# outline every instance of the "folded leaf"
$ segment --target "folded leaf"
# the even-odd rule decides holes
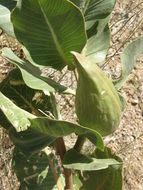
[[[70,51],[74,50],[80,53],[82,49],[86,42],[86,36],[84,26],[84,21],[81,12],[74,4],[69,1],[65,0],[44,0],[26,1],[22,0],[18,2],[18,3],[11,16],[12,22],[14,27],[14,31],[17,38],[26,48],[31,56],[31,57],[36,64],[46,66],[50,66],[56,69],[61,69],[67,65],[71,68],[74,68],[74,64],[72,63],[73,59]]]
[[[22,74],[23,79],[27,86],[31,87],[29,88],[45,91],[52,92],[56,91],[69,94],[74,94],[74,92],[70,89],[66,87],[61,85],[53,80],[45,76],[42,76],[42,73],[39,67],[37,67],[34,65],[28,62],[22,60],[15,55],[11,50],[12,49],[7,48],[3,48],[2,52],[2,56],[12,63],[16,65],[20,70]]]
[[[140,37],[138,38],[134,41],[132,42],[125,48],[121,57],[122,65],[122,72],[121,79],[119,81],[115,82],[115,87],[118,89],[120,89],[124,84],[128,78],[129,75],[134,67],[135,63],[136,63],[136,59],[141,55],[142,52],[143,54],[143,37]]]
[[[98,150],[95,153],[95,158],[100,159],[113,159],[117,161],[117,164],[110,165],[107,169],[100,170],[96,171],[87,171],[83,172],[83,175],[79,174],[80,176],[80,180],[82,184],[81,190],[118,190],[122,190],[122,161],[118,156],[114,155],[111,154],[111,150],[106,148],[104,152],[102,152]]]

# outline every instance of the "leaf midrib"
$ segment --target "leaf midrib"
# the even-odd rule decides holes
[[[48,28],[50,31],[54,42],[58,52],[61,57],[63,61],[63,64],[64,62],[67,66],[68,65],[67,61],[62,50],[60,46],[60,44],[58,40],[54,30],[47,16],[44,11],[40,2],[39,1],[39,0],[38,1],[38,3],[44,18],[46,23],[48,26]]]

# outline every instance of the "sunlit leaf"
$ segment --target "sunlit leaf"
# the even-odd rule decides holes
[[[110,158],[104,159],[98,159],[93,157],[89,157],[79,153],[76,150],[72,149],[70,150],[65,154],[63,162],[64,166],[65,167],[71,169],[73,169],[85,171],[93,171],[100,170],[108,168],[113,165],[117,165],[120,164],[120,163],[116,161],[117,160],[111,158],[109,159]]]
[[[75,67],[72,61],[72,56],[70,53],[70,51],[74,50],[80,53],[82,49],[86,42],[86,36],[84,26],[84,21],[81,12],[74,4],[69,1],[63,0],[41,0],[27,1],[21,0],[18,4],[14,11],[13,10],[11,18],[14,27],[14,31],[17,38],[26,48],[29,52],[33,60],[36,64],[46,66],[50,66],[56,69],[61,69],[67,65],[71,68]]]
[[[119,81],[115,82],[115,87],[118,89],[120,89],[124,84],[128,78],[129,75],[134,67],[135,64],[137,59],[141,54],[142,52],[143,54],[143,37],[139,37],[139,38],[132,42],[125,48],[121,57],[122,65],[122,72],[121,79]]]

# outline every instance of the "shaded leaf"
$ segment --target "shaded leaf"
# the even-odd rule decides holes
[[[36,64],[46,66],[50,66],[56,69],[61,69],[67,65],[71,68],[75,67],[72,62],[72,56],[69,52],[73,50],[80,52],[85,44],[86,42],[86,36],[84,26],[84,22],[83,17],[80,11],[74,4],[69,1],[63,0],[36,0],[34,1],[20,1],[15,9],[12,13],[11,19],[14,27],[14,31],[17,38],[26,48],[29,52],[32,59]]]
[[[64,93],[74,94],[74,92],[70,89],[66,87],[61,85],[53,80],[45,76],[42,76],[42,73],[40,69],[32,64],[28,62],[26,62],[17,57],[11,50],[12,49],[7,48],[3,48],[2,52],[2,56],[8,60],[9,61],[16,65],[20,70],[22,74],[23,79],[27,86],[28,86],[33,89],[36,89],[44,91],[53,92],[56,90],[57,91]]]
[[[0,0],[0,29],[1,27],[3,31],[9,35],[13,37],[15,36],[14,33],[12,24],[10,18],[10,13],[12,9],[16,6],[16,1],[14,0]]]
[[[105,169],[110,167],[109,166],[121,164],[119,162],[114,159],[110,158],[109,160],[109,158],[105,159],[99,159],[92,157],[88,157],[84,155],[77,152],[76,150],[72,149],[70,150],[65,154],[63,162],[65,168],[80,170],[87,171],[93,171]]]
[[[115,82],[115,87],[118,89],[120,89],[124,84],[132,70],[136,62],[136,59],[141,55],[139,54],[143,53],[143,37],[140,37],[136,39],[136,40],[132,42],[125,48],[121,57],[122,65],[122,72],[121,79],[119,81]]]
[[[25,153],[31,153],[36,152],[43,148],[52,143],[52,142],[56,139],[44,134],[41,134],[33,129],[31,129],[26,130],[28,126],[30,126],[30,123],[28,119],[30,117],[35,117],[35,116],[29,113],[30,112],[35,113],[33,114],[41,115],[41,114],[38,110],[38,109],[42,111],[43,113],[47,111],[51,111],[50,108],[50,102],[49,97],[48,97],[41,93],[32,89],[31,89],[25,85],[20,72],[18,69],[14,69],[16,70],[12,70],[0,85],[0,91],[8,97],[8,98],[1,94],[0,102],[0,106],[4,112],[0,111],[0,125],[5,128],[9,130],[9,135],[14,144],[20,148]],[[26,112],[22,109],[24,109],[28,112]],[[21,132],[23,130],[27,131]],[[9,100],[11,99],[12,101]]]
[[[32,155],[31,157],[27,157],[21,153],[21,152],[16,149],[14,150],[13,163],[13,167],[19,180],[21,184],[20,186],[20,190],[57,190],[59,189],[56,184],[58,180],[58,185],[60,185],[61,189],[62,190],[64,189],[64,180],[61,174],[58,164],[57,165],[58,162],[56,158],[53,154],[48,155],[43,152],[38,154]],[[59,169],[55,169],[56,173],[57,181],[56,180],[53,176],[52,170],[51,163],[54,168],[58,168]],[[52,162],[49,162],[49,158],[50,160]]]
[[[22,78],[22,76],[19,69],[15,69],[13,70],[12,70],[2,82],[1,84],[0,82],[0,91],[15,103],[16,105],[25,110],[36,115],[41,115],[41,111],[43,113],[47,113],[45,112],[50,111],[52,112],[51,102],[50,101],[50,97],[45,95],[43,92],[29,88],[24,82]]]
[[[116,0],[107,0],[109,1],[105,0],[85,0],[86,3],[85,4],[84,11],[85,15],[85,19],[86,21],[90,21],[94,19],[103,19],[107,17],[109,15],[110,15],[114,7]],[[84,0],[81,0],[81,4],[82,2]]]
[[[9,134],[10,138],[12,141],[16,146],[18,148],[25,154],[28,155],[32,153],[32,154],[38,152],[42,149],[52,144],[55,140],[56,139],[52,137],[47,135],[42,134],[33,129],[29,128],[26,131],[18,132],[12,127],[9,130]]]
[[[11,124],[7,119],[3,112],[0,110],[0,127],[2,127],[6,129],[6,130],[10,129],[11,125]]]

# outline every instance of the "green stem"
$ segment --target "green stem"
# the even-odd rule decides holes
[[[77,140],[74,146],[74,149],[78,152],[80,152],[86,139],[86,137],[82,136],[78,136]]]

